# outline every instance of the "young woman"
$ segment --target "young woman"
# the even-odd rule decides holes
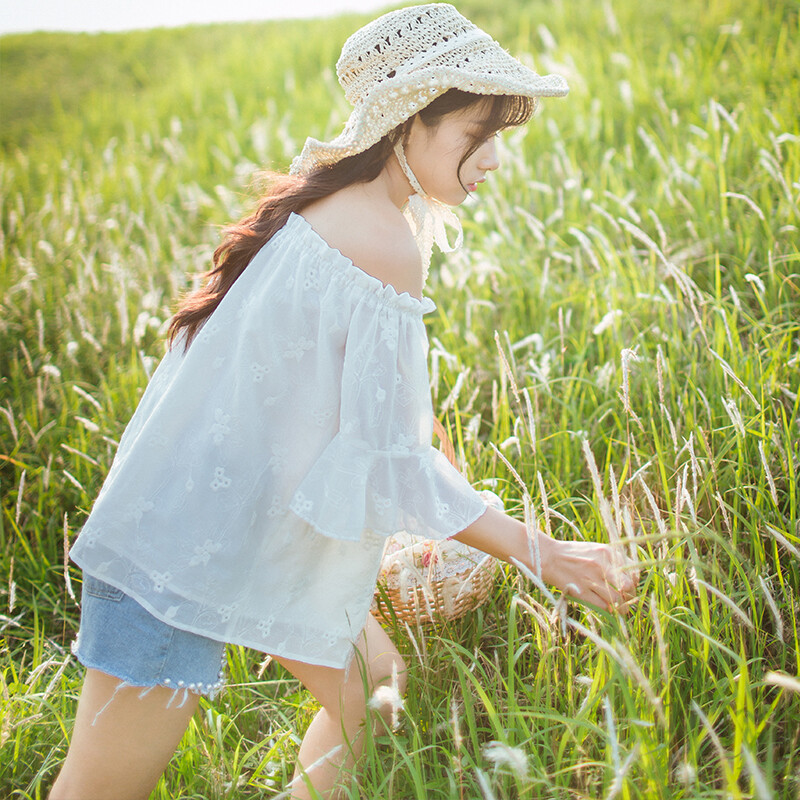
[[[340,773],[358,758],[368,706],[384,713],[374,689],[391,681],[402,693],[405,667],[396,647],[368,612],[385,538],[399,529],[438,539],[453,537],[507,561],[518,562],[583,602],[606,608],[622,607],[635,590],[635,570],[607,545],[529,538],[524,524],[490,507],[431,445],[433,415],[427,373],[427,342],[422,316],[434,306],[422,293],[433,241],[449,251],[445,225],[459,227],[452,210],[499,166],[494,134],[529,120],[539,97],[567,94],[563,78],[536,75],[448,4],[434,4],[393,11],[356,32],[346,43],[336,69],[354,110],[342,134],[329,144],[309,139],[288,175],[276,179],[255,213],[228,230],[204,287],[184,300],[172,322],[171,343],[120,443],[116,459],[71,555],[84,571],[81,625],[74,652],[87,669],[68,755],[50,799],[147,798],[177,745],[201,696],[219,689],[225,641],[269,652],[311,691],[322,706],[301,744],[291,798],[336,797]]]

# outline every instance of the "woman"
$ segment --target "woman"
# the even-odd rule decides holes
[[[449,536],[528,569],[584,602],[606,608],[622,607],[634,591],[635,574],[622,572],[620,556],[604,545],[529,537],[525,525],[490,507],[431,446],[432,416],[423,315],[434,306],[422,293],[433,242],[450,251],[445,225],[460,229],[452,210],[499,166],[494,134],[530,119],[539,97],[567,94],[563,78],[535,75],[449,5],[435,4],[392,11],[355,33],[345,44],[336,71],[354,110],[342,134],[329,144],[309,139],[287,177],[277,178],[256,212],[228,230],[204,287],[184,300],[171,324],[171,348],[158,368],[120,444],[113,466],[71,556],[85,570],[81,626],[74,652],[87,669],[68,756],[50,798],[142,798],[148,796],[182,736],[201,694],[213,695],[220,684],[225,641],[270,653],[311,691],[322,707],[302,740],[291,798],[337,797],[337,781],[360,754],[368,706],[388,715],[376,688],[388,683],[402,693],[406,666],[385,632],[368,613],[385,537],[402,529],[440,540]]]

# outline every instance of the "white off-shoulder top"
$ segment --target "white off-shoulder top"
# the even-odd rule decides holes
[[[482,514],[486,503],[431,444],[433,419],[427,363],[428,342],[422,316],[436,307],[430,300],[396,293],[326,243],[301,215],[293,214],[246,268],[185,352],[181,342],[168,351],[156,370],[122,438],[111,469],[70,555],[85,571],[125,591],[158,618],[179,628],[295,660],[341,668],[346,666],[366,620],[386,537],[401,530],[440,540],[461,531]]]

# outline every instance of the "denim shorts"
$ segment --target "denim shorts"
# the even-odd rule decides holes
[[[198,634],[175,628],[157,619],[123,591],[83,572],[80,629],[71,650],[83,665],[117,677],[126,685],[142,687],[163,686],[177,690],[184,690],[213,697],[224,683],[225,644]]]

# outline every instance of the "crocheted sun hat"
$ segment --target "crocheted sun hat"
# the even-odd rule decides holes
[[[345,43],[336,66],[338,78],[347,99],[354,108],[341,134],[328,143],[309,138],[289,169],[292,174],[306,174],[319,166],[330,165],[367,149],[438,97],[453,88],[482,95],[518,95],[532,98],[565,96],[569,90],[564,78],[554,74],[541,76],[515,59],[487,34],[463,16],[451,4],[435,3],[409,7],[387,13],[355,32]]]

